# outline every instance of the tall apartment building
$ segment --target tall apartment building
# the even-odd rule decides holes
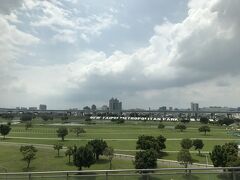
[[[39,106],[39,110],[43,110],[41,111],[47,110],[47,105],[43,104],[40,104]]]
[[[198,111],[199,109],[199,104],[197,103],[191,102],[191,111]]]
[[[118,112],[122,110],[122,102],[121,102],[116,98],[111,98],[109,101],[109,111],[112,112]]]
[[[94,103],[91,107],[92,112],[93,111],[96,111],[97,109],[96,105]]]

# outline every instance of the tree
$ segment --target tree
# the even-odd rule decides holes
[[[176,131],[178,128],[182,133],[184,129],[185,131],[186,127],[184,124],[177,124],[175,127]]]
[[[90,141],[89,140],[88,145],[92,146],[93,151],[95,155],[96,160],[98,160],[100,155],[104,155],[103,154],[104,149],[108,147],[107,143],[105,143],[107,142],[101,139],[95,139]]]
[[[180,120],[181,123],[189,123],[190,121],[190,116],[189,118],[181,117]]]
[[[164,129],[165,127],[165,125],[161,123],[158,124],[158,129]]]
[[[187,139],[182,139],[181,143],[180,143],[182,148],[185,149],[190,149],[191,148],[193,144],[191,139],[185,138]]]
[[[188,166],[188,164],[192,164],[193,160],[191,155],[188,149],[181,149],[179,153],[178,154],[177,159],[179,163],[180,161],[180,164],[183,164],[186,169]]]
[[[27,121],[31,121],[33,117],[34,116],[30,113],[23,113],[20,118],[20,120],[24,122]]]
[[[165,137],[161,135],[156,138],[152,136],[140,135],[142,136],[139,136],[137,141],[136,144],[136,149],[140,149],[144,150],[153,149],[157,152],[160,157],[161,155],[162,150],[166,148],[166,147],[165,143],[166,139]]]
[[[73,147],[70,146],[66,148],[68,149],[65,151],[65,156],[68,156],[69,160],[69,164],[70,164],[71,156],[73,155],[74,151]]]
[[[82,167],[88,167],[88,168],[93,164],[94,164],[96,160],[95,157],[94,153],[90,147],[90,146],[82,146],[75,150],[74,156],[73,154],[74,158],[73,157],[74,161],[74,165],[78,167],[80,171],[81,169],[82,171]]]
[[[155,147],[156,145],[155,138],[152,136],[144,135],[140,135],[142,136],[139,136],[137,141],[136,144],[136,149],[140,149],[145,150],[153,148],[151,149],[153,149],[157,148]]]
[[[26,145],[28,146],[22,146],[20,147],[20,151],[23,155],[23,160],[27,162],[27,169],[29,169],[31,161],[36,158],[36,154],[37,150],[34,146],[30,145]]]
[[[226,125],[228,126],[234,123],[234,119],[232,119],[225,117],[225,118],[218,120],[218,122],[221,126],[225,124]]]
[[[166,138],[164,136],[160,135],[156,138],[157,148],[154,150],[156,150],[160,158],[162,151],[162,150],[166,148],[165,141],[166,143]]]
[[[76,134],[76,136],[78,136],[82,133],[86,133],[86,131],[81,127],[75,127],[77,128],[73,128],[72,131],[72,132]]]
[[[46,114],[42,114],[41,117],[44,121],[53,120],[53,115]]]
[[[135,168],[138,169],[152,169],[157,167],[157,155],[156,151],[152,149],[148,149],[148,150],[136,152],[134,164],[135,164]]]
[[[64,140],[64,138],[67,134],[68,136],[68,131],[66,127],[61,127],[56,131],[59,138],[60,136],[63,142]]]
[[[205,136],[207,132],[210,132],[210,127],[208,126],[201,126],[200,128],[199,126],[199,130],[198,128],[199,132],[204,132],[204,134]]]
[[[209,123],[209,119],[206,117],[201,117],[200,119],[200,123],[204,124],[208,124]]]
[[[114,156],[114,149],[111,147],[106,147],[103,152],[104,155],[108,158],[110,166],[109,168],[111,171],[112,167],[112,160]]]
[[[53,147],[55,151],[56,149],[58,153],[58,158],[60,155],[60,150],[63,149],[63,144],[59,143],[56,144],[55,143]]]
[[[8,135],[11,130],[11,127],[9,125],[5,125],[1,124],[0,127],[0,132],[3,137],[4,140],[5,138],[5,136]]]
[[[15,116],[11,113],[8,113],[0,115],[3,119],[4,118],[8,120],[12,120],[14,117]]]
[[[212,161],[214,166],[217,167],[224,167],[229,166],[235,161],[237,161],[238,157],[238,147],[236,143],[225,143],[225,144],[221,146],[222,145],[215,145],[211,153],[210,152],[210,157]]]
[[[200,139],[196,139],[194,140],[193,141],[193,145],[196,151],[197,149],[198,151],[200,156],[200,151],[204,146],[203,141]]]
[[[32,127],[32,125],[31,121],[29,121],[25,123],[25,130],[27,130]]]

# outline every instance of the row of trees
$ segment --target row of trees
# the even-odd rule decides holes
[[[89,141],[85,146],[76,147],[78,146],[69,146],[65,152],[65,156],[69,157],[68,158],[68,163],[70,163],[72,157],[72,161],[74,165],[78,167],[79,171],[80,170],[84,167],[89,167],[99,160],[99,155],[104,155],[108,158],[109,162],[109,168],[112,169],[112,160],[114,156],[114,150],[113,148],[108,146],[106,142],[106,141],[99,139]],[[29,169],[31,161],[35,159],[36,158],[36,154],[38,150],[33,146],[32,145],[28,145],[26,146],[21,146],[20,148],[20,152],[21,152],[23,156],[23,160],[27,162],[27,169]],[[63,149],[63,144],[59,143],[58,143],[53,146],[54,150],[57,150],[57,157],[61,156],[60,155],[60,150]]]
[[[69,130],[65,127],[59,127],[56,132],[58,137],[60,137],[63,142],[66,135],[67,137]],[[77,136],[78,136],[83,133],[87,133],[86,132],[82,127],[77,127],[73,128],[69,131],[71,132],[75,133],[76,135]]]
[[[206,134],[206,133],[211,131],[210,127],[206,125],[199,127],[198,131],[200,132],[204,132],[205,136]],[[178,124],[174,127],[176,130],[180,130],[182,132],[187,129],[187,126],[184,124]],[[161,129],[165,128],[165,125],[161,123],[159,123],[158,126],[159,129]]]

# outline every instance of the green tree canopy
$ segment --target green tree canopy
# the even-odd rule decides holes
[[[25,129],[27,130],[32,127],[32,122],[31,121],[27,121],[25,124]]]
[[[180,130],[182,133],[184,129],[185,131],[186,127],[184,124],[177,124],[175,127],[176,130]]]
[[[166,139],[164,136],[160,135],[159,136],[155,138],[156,137],[146,135],[142,135],[140,136],[139,136],[137,141],[136,144],[136,149],[140,149],[144,150],[153,149],[157,152],[160,157],[161,155],[162,150],[166,148],[166,147],[165,143]]]
[[[54,150],[57,150],[58,154],[58,158],[60,155],[60,150],[63,149],[63,144],[59,143],[55,143],[57,144],[53,144],[55,145],[53,146]]]
[[[236,143],[225,143],[225,144],[221,146],[222,145],[215,145],[211,153],[210,152],[210,157],[212,161],[214,166],[217,167],[227,167],[234,163],[234,162],[238,160],[238,147]]]
[[[63,142],[64,140],[64,138],[67,134],[68,136],[68,129],[65,127],[61,127],[56,131],[59,138],[60,136]]]
[[[180,143],[182,148],[185,149],[190,149],[193,145],[192,140],[187,138],[183,139],[182,139],[181,143]]]
[[[104,150],[103,154],[108,158],[110,166],[109,168],[111,171],[112,167],[112,160],[114,156],[114,151],[113,147],[106,147]]]
[[[135,168],[138,169],[152,169],[157,167],[157,153],[156,151],[152,149],[148,149],[148,150],[136,152],[134,164],[135,164]]]
[[[201,126],[200,128],[199,126],[199,130],[198,128],[199,132],[204,132],[204,134],[205,136],[207,132],[210,132],[210,127],[208,126]]]
[[[8,125],[1,124],[0,127],[0,132],[4,139],[5,139],[5,136],[8,135],[11,130],[11,127]]]
[[[183,164],[186,169],[188,166],[188,164],[192,164],[193,160],[191,155],[188,149],[181,149],[179,153],[178,154],[177,159],[179,163],[180,161],[180,164]]]
[[[36,158],[36,154],[37,150],[34,146],[30,145],[26,145],[28,146],[21,146],[20,148],[20,152],[21,152],[23,156],[23,160],[27,162],[27,168],[28,170],[30,166],[30,162],[34,159]]]
[[[193,145],[196,151],[197,149],[198,151],[200,156],[200,151],[204,146],[203,141],[200,139],[196,139],[194,140],[193,141]]]
[[[69,159],[68,160],[69,165],[71,161],[71,156],[73,156],[74,152],[74,148],[70,146],[68,146],[66,151],[65,152],[65,156],[68,156]]]
[[[94,153],[92,149],[91,147],[90,149],[90,146],[82,146],[80,147],[75,150],[74,156],[73,160],[74,158],[74,165],[78,167],[80,171],[81,169],[82,171],[82,167],[88,167],[88,168],[93,164],[94,164],[96,160],[95,157]]]
[[[218,125],[219,123],[222,127],[222,125],[227,125],[228,126],[234,123],[234,119],[229,118],[225,117],[226,118],[220,119],[218,121]]]
[[[104,149],[108,147],[107,143],[105,143],[107,142],[101,139],[95,139],[90,141],[89,140],[88,145],[89,145],[91,146],[95,155],[96,160],[98,160],[100,155],[104,155],[103,154]]]
[[[84,127],[76,127],[72,129],[72,132],[76,134],[76,136],[78,136],[82,133],[86,133],[86,131],[82,128]]]
[[[29,113],[23,113],[20,118],[20,120],[24,122],[27,121],[31,121],[33,118],[33,114]]]
[[[209,119],[206,117],[201,117],[200,119],[200,123],[204,124],[208,124],[209,123]]]

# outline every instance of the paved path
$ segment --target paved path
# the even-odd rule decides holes
[[[159,165],[165,167],[183,167],[178,161],[170,160],[163,159],[159,159],[157,160]],[[213,165],[205,164],[197,163],[193,163],[189,165],[189,168],[193,168],[206,167],[213,167]],[[127,159],[134,160],[135,157],[133,155],[119,154],[115,153],[115,157],[118,157],[122,159]]]

